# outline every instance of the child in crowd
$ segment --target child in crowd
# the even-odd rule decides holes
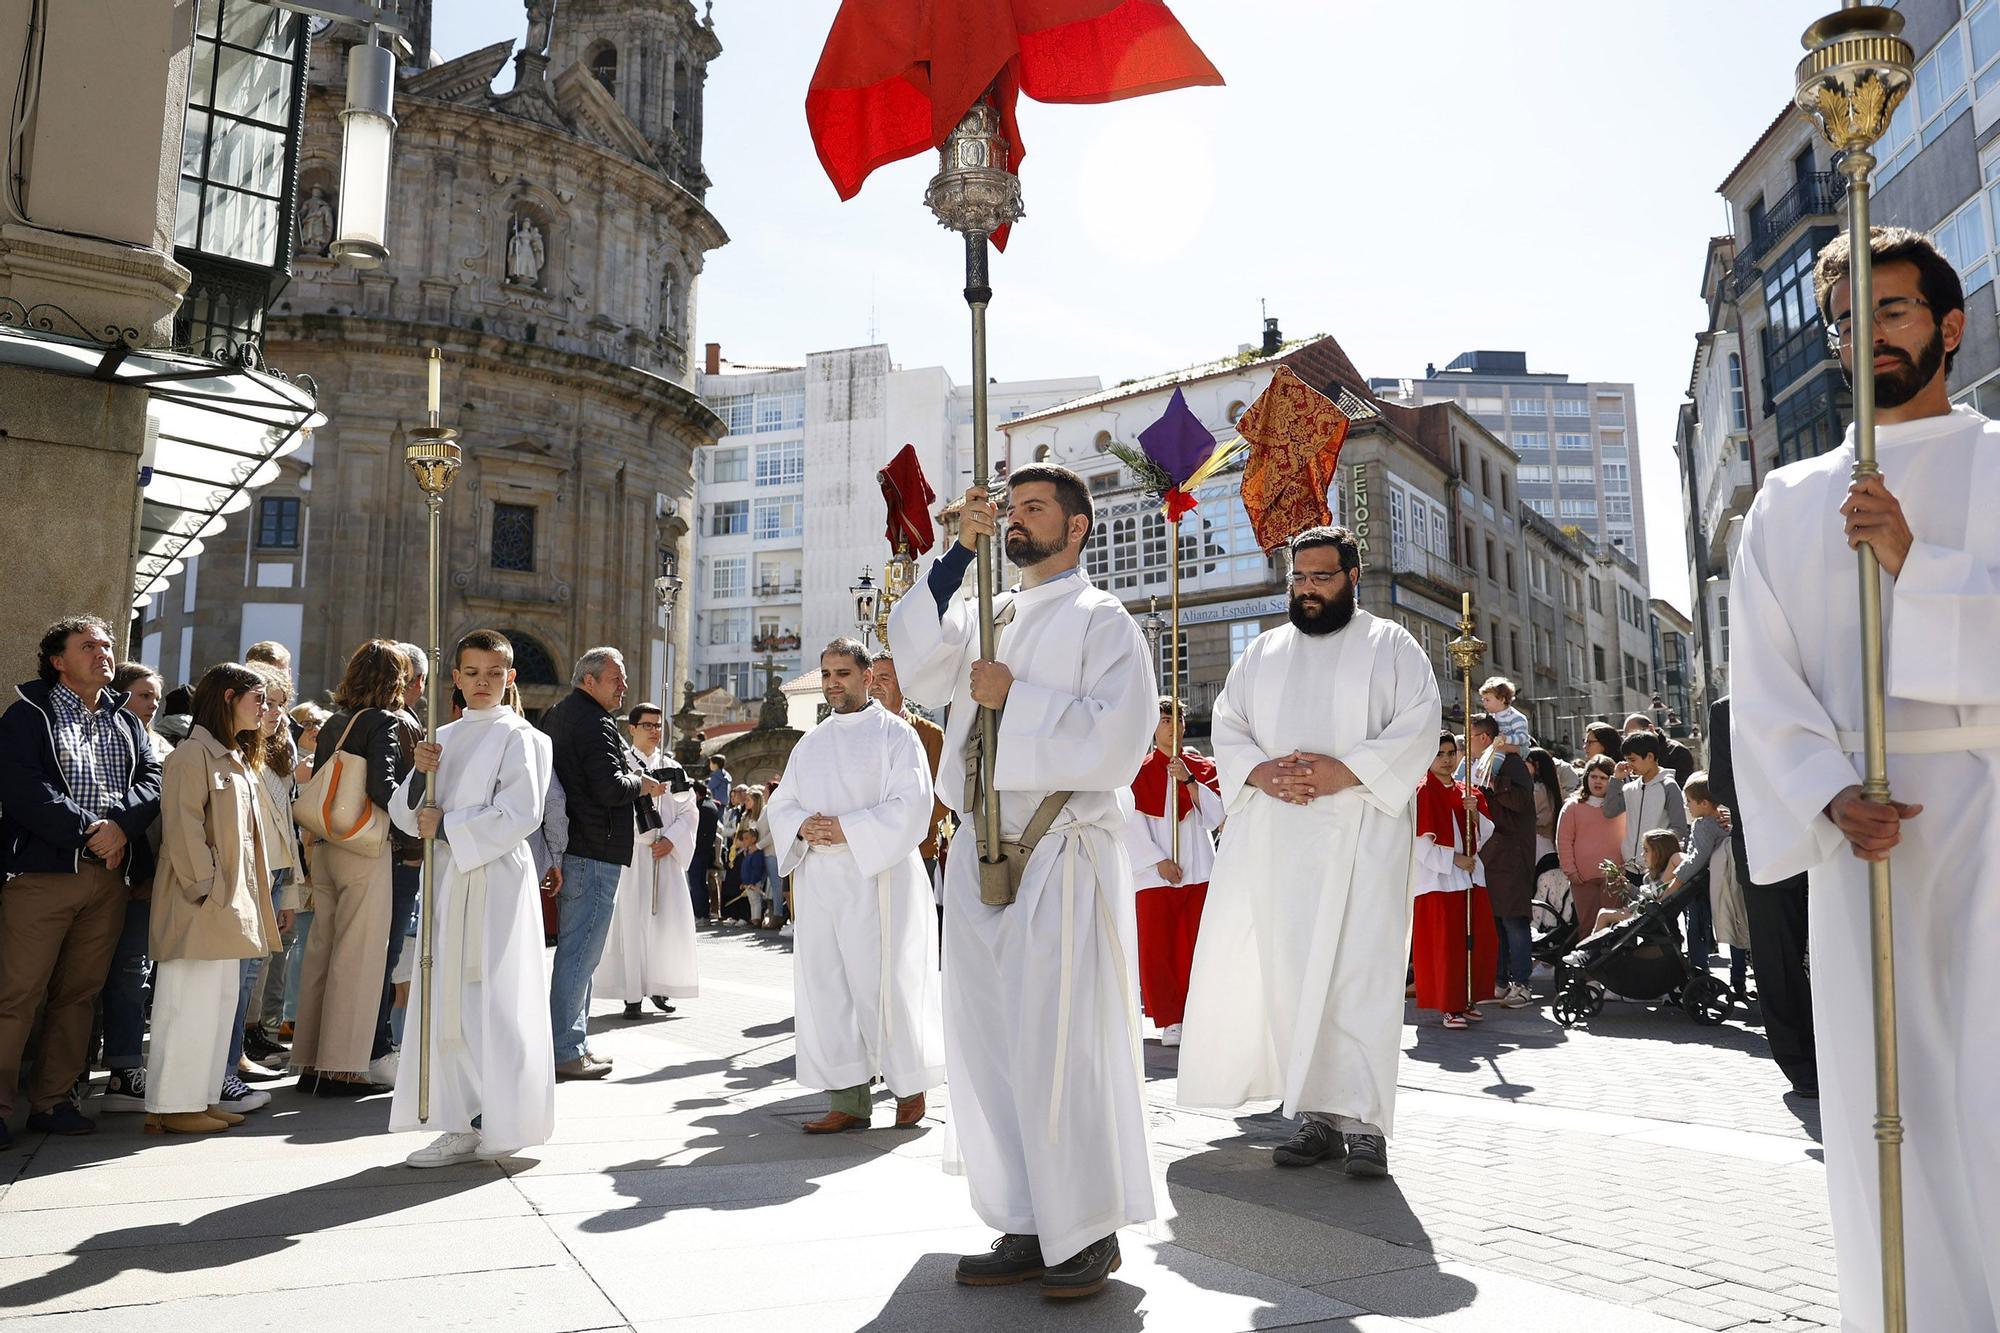
[[[1656,900],[1668,891],[1675,871],[1682,861],[1680,836],[1672,830],[1656,828],[1643,833],[1641,843],[1645,870],[1643,882],[1634,887],[1622,874],[1614,886],[1623,885],[1623,906],[1607,906],[1599,911],[1592,933],[1633,917],[1641,906]],[[1607,878],[1615,865],[1607,861]]]
[[[1701,886],[1686,906],[1684,920],[1687,953],[1693,966],[1705,972],[1714,948],[1711,905],[1707,886],[1708,866],[1714,853],[1727,845],[1728,834],[1712,796],[1706,771],[1692,774],[1682,791],[1689,827],[1681,848],[1682,856],[1670,878],[1669,891],[1701,879]]]
[[[1514,704],[1518,692],[1514,683],[1507,678],[1495,676],[1487,680],[1480,688],[1481,705],[1500,727],[1500,736],[1494,747],[1504,753],[1525,754],[1533,745],[1529,721]]]
[[[747,826],[737,832],[738,854],[738,872],[742,891],[748,898],[750,911],[749,922],[754,925],[763,920],[768,870],[766,856],[759,846],[757,831]]]
[[[476,631],[459,642],[452,676],[467,705],[462,717],[437,731],[437,742],[418,745],[413,773],[398,786],[389,809],[399,828],[435,841],[436,894],[427,911],[434,957],[433,1012],[427,1024],[422,987],[411,997],[407,1025],[413,1047],[428,1037],[432,1075],[427,1119],[418,1121],[418,1077],[406,1066],[391,1103],[391,1131],[443,1130],[439,1138],[405,1158],[411,1167],[441,1167],[478,1158],[492,1160],[547,1141],[554,1125],[554,1077],[548,995],[550,981],[540,919],[539,886],[527,840],[540,827],[551,776],[551,742],[502,700],[514,676],[512,643],[494,631]],[[437,806],[424,804],[427,788],[436,792]]]

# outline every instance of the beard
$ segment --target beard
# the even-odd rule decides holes
[[[1044,542],[1038,542],[1023,529],[1010,529],[1006,535],[1004,547],[1007,556],[1017,567],[1026,568],[1039,564],[1062,551],[1066,542],[1061,535]]]
[[[1878,407],[1893,409],[1905,405],[1935,378],[1945,359],[1945,350],[1941,328],[1936,328],[1914,360],[1900,348],[1885,348],[1884,353],[1899,359],[1905,364],[1900,368],[1885,372],[1878,371],[1875,378],[1876,403]],[[1851,389],[1853,382],[1852,371],[1844,371],[1844,376]]]
[[[1337,632],[1348,624],[1355,610],[1355,596],[1353,584],[1350,580],[1339,595],[1330,600],[1295,592],[1291,597],[1288,610],[1291,624],[1306,635],[1321,636]]]
[[[865,692],[858,691],[850,693],[844,691],[834,692],[828,691],[826,696],[831,711],[838,714],[845,714],[860,710],[872,702]]]

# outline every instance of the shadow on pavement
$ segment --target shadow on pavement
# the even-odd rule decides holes
[[[71,1249],[69,1266],[0,1289],[0,1307],[27,1307],[86,1291],[131,1271],[168,1274],[227,1268],[293,1247],[299,1237],[374,1219],[484,1186],[499,1178],[496,1167],[482,1163],[418,1173],[399,1166],[368,1168],[345,1178],[220,1209],[188,1222],[143,1226],[103,1232]]]
[[[1078,1301],[1056,1301],[1043,1298],[1035,1281],[1000,1287],[968,1287],[957,1284],[953,1276],[958,1254],[930,1253],[919,1259],[875,1317],[861,1327],[856,1333],[914,1333],[938,1329],[997,1330],[1019,1333],[1047,1328],[1087,1328],[1093,1333],[1142,1333],[1147,1321],[1138,1308],[1145,1296],[1143,1289],[1114,1274],[1101,1294]]]

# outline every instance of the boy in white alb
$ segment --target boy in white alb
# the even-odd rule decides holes
[[[431,1075],[429,1119],[418,1121],[418,1069],[407,1061],[392,1098],[390,1130],[441,1129],[440,1138],[405,1159],[412,1167],[437,1167],[480,1158],[501,1158],[546,1141],[554,1128],[554,1081],[546,962],[538,882],[527,840],[541,827],[551,775],[551,742],[501,700],[514,677],[512,644],[496,631],[475,631],[458,644],[453,679],[467,702],[463,717],[439,730],[437,743],[418,746],[414,771],[397,790],[389,811],[399,828],[436,840],[428,952],[434,957],[431,997],[436,1009],[426,1016],[422,980],[412,987],[405,1044],[429,1043]],[[439,807],[422,804],[429,783],[436,783]]]

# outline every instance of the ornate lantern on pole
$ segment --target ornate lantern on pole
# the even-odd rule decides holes
[[[377,43],[377,23],[371,18],[366,42],[350,48],[346,106],[341,115],[343,134],[337,234],[328,253],[352,268],[377,268],[387,259],[386,234],[393,138],[396,122],[393,112],[396,60],[393,51]]]
[[[1915,49],[1900,36],[1905,20],[1896,10],[1851,2],[1811,26],[1801,39],[1808,52],[1796,70],[1796,103],[1815,118],[1825,139],[1840,154],[1839,169],[1848,179],[1850,346],[1872,348],[1874,316],[1869,177],[1877,163],[1871,151],[1914,79]],[[1891,1333],[1907,1329],[1901,1166],[1902,1119],[1900,1111],[1890,862],[1883,860],[1869,863],[1877,1114],[1874,1123],[1878,1159],[1883,1327]],[[1864,795],[1867,800],[1889,803],[1882,602],[1879,563],[1871,545],[1857,547],[1862,645]],[[1871,357],[1859,351],[1851,359],[1857,482],[1877,475],[1875,372]]]
[[[442,516],[444,501],[462,462],[456,431],[440,425],[442,351],[433,347],[427,361],[428,401],[427,424],[413,432],[405,451],[406,461],[425,499],[428,537],[428,645],[434,667],[426,677],[426,743],[436,742],[441,663]],[[435,839],[426,837],[423,842],[422,892],[420,902],[418,985],[422,1022],[418,1040],[418,1122],[428,1123],[434,1019],[433,990],[433,937],[435,933],[437,887]],[[425,786],[423,808],[439,809],[436,775]],[[455,976],[447,984],[459,985]]]

